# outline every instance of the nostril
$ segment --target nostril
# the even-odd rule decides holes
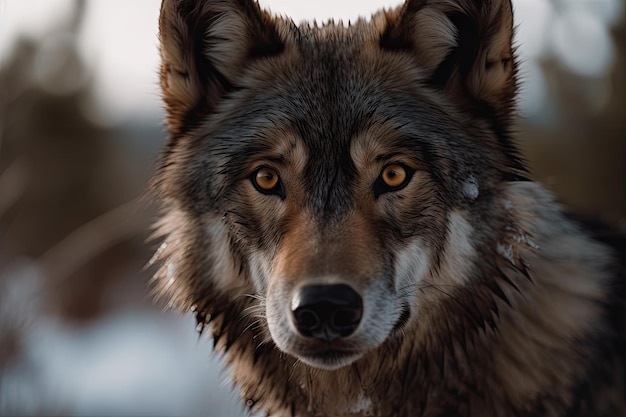
[[[304,336],[330,341],[351,335],[357,328],[362,318],[362,297],[351,287],[344,284],[336,285],[314,285],[301,288],[294,296],[292,302],[292,313],[293,321],[298,332]]]
[[[340,308],[332,315],[330,325],[335,329],[342,332],[345,331],[352,331],[359,323],[361,319],[362,311],[361,309],[353,308]]]
[[[294,311],[294,313],[296,324],[299,330],[309,333],[313,331],[321,325],[320,319],[316,313],[312,310],[307,308],[299,308]]]

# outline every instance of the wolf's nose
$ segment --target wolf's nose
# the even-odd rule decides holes
[[[292,300],[292,316],[297,330],[301,335],[331,342],[339,338],[347,337],[355,331],[362,319],[362,298],[353,288],[344,284],[336,285],[316,285],[306,286],[297,291]]]

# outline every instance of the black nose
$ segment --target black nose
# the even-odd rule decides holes
[[[347,285],[340,284],[336,285],[312,285],[301,288],[294,296],[292,300],[292,314],[296,329],[301,335],[330,342],[337,339],[349,336],[357,329],[362,317],[362,298],[354,289]]]

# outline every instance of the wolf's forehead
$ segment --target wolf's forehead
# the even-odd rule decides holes
[[[262,141],[249,141],[245,151],[237,154],[245,155],[249,158],[245,163],[253,165],[263,161],[275,161],[281,166],[297,172],[306,182],[311,179],[310,189],[323,188],[331,186],[346,190],[351,189],[350,182],[356,178],[364,175],[380,163],[402,154],[412,160],[419,159],[420,145],[408,137],[402,126],[406,124],[400,116],[397,120],[379,115],[369,115],[366,119],[361,120],[346,130],[331,126],[321,127],[317,124],[302,120],[298,122],[288,118],[272,123],[272,128],[265,132]]]
[[[441,123],[448,115],[444,114],[428,90],[419,86],[418,75],[405,69],[404,60],[395,55],[372,58],[362,49],[345,46],[346,39],[303,42],[302,48],[295,56],[287,55],[288,65],[280,58],[269,60],[259,67],[266,76],[260,77],[263,81],[245,84],[237,106],[230,106],[228,116],[222,119],[226,128],[217,135],[235,137],[217,143],[232,145],[229,152],[237,162],[245,162],[240,159],[257,151],[283,157],[289,165],[295,165],[320,179],[329,176],[326,182],[333,183],[338,178],[348,177],[386,153],[403,139],[429,140],[435,130],[442,131]],[[344,53],[337,54],[336,49],[345,49]],[[398,69],[391,77],[388,71]],[[341,172],[334,172],[336,166]]]
[[[229,127],[224,134],[240,138],[235,141],[247,148],[243,155],[250,155],[250,149],[261,150],[276,156],[282,155],[289,164],[312,169],[325,163],[349,164],[348,168],[360,168],[366,163],[409,141],[430,141],[433,136],[443,137],[441,124],[448,117],[429,98],[409,89],[395,89],[384,86],[379,78],[360,73],[350,67],[338,68],[332,60],[323,62],[303,64],[297,79],[273,85],[263,91],[250,91],[250,100],[242,113],[228,118]],[[241,153],[237,146],[231,149],[236,155]]]

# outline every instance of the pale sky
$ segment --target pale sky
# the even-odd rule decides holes
[[[88,0],[87,13],[80,37],[80,51],[87,65],[95,73],[96,89],[99,106],[104,115],[105,122],[113,123],[139,117],[160,117],[161,110],[157,78],[158,61],[157,46],[157,25],[160,0]],[[547,0],[514,0],[518,28],[517,41],[522,56],[527,79],[532,80],[523,91],[522,106],[537,107],[545,92],[537,59],[547,52],[554,53],[568,67],[584,76],[596,76],[606,70],[613,58],[613,46],[606,29],[624,14],[624,0],[566,0],[558,2]],[[42,37],[55,30],[71,6],[73,0],[0,0],[0,64],[19,32],[35,37]],[[403,0],[325,0],[305,1],[283,0],[260,0],[261,5],[274,13],[290,16],[296,21],[316,19],[322,21],[329,19],[353,20],[360,16],[369,16],[379,8],[399,5]],[[561,5],[557,13],[554,7],[557,3]]]

